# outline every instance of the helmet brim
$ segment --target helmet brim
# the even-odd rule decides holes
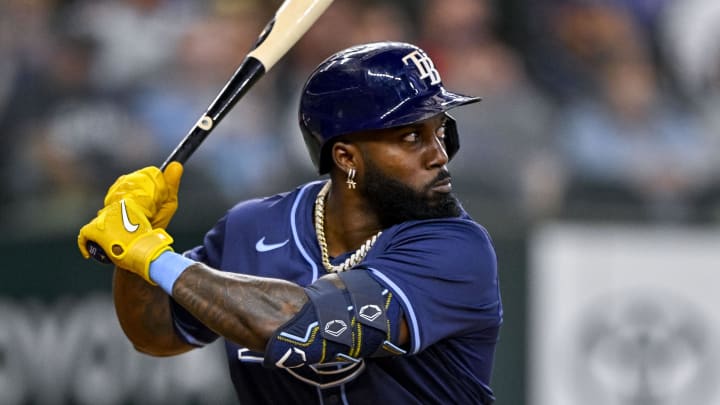
[[[448,91],[442,86],[439,91],[427,97],[422,97],[408,98],[392,108],[382,119],[385,123],[385,127],[393,127],[406,125],[425,120],[434,116],[448,111],[457,107],[480,102],[482,98],[468,96]]]

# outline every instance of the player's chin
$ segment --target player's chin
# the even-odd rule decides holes
[[[427,205],[434,208],[446,206],[456,201],[455,197],[452,193],[452,190],[444,189],[439,190],[431,189],[426,194],[425,198]]]
[[[427,218],[434,218],[455,217],[460,216],[461,211],[459,202],[451,192],[434,192],[432,197],[427,199]]]

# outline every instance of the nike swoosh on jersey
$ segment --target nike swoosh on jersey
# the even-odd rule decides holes
[[[257,241],[255,247],[258,252],[265,252],[277,249],[284,246],[285,245],[289,242],[289,239],[286,240],[280,243],[270,244],[266,244],[265,241],[265,237],[262,237],[261,239]]]
[[[133,224],[129,219],[124,199],[120,201],[121,205],[121,212],[123,225],[124,229],[130,233],[134,233],[139,227],[139,224]]]

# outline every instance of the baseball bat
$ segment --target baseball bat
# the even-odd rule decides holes
[[[285,0],[259,36],[255,45],[221,90],[205,112],[163,163],[160,170],[164,170],[169,163],[176,161],[184,164],[229,111],[266,72],[270,70],[276,63],[305,33],[330,5],[333,0]],[[107,255],[97,243],[88,240],[87,249],[92,257],[103,263],[112,263]]]

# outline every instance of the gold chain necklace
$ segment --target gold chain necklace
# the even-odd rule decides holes
[[[328,272],[343,272],[355,266],[363,260],[382,232],[382,230],[364,242],[362,246],[358,249],[340,265],[334,265],[330,263],[328,249],[324,229],[324,205],[327,193],[329,192],[331,181],[327,181],[317,196],[315,203],[314,221],[317,237],[321,252],[322,264]]]

